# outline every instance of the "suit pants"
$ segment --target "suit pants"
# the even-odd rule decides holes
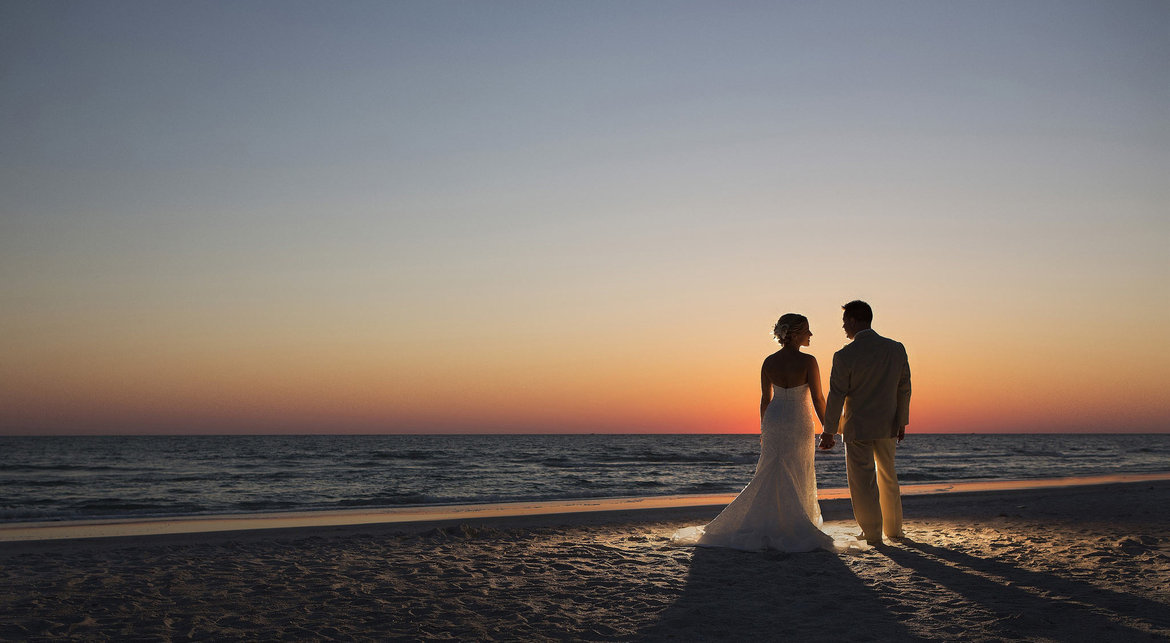
[[[882,533],[891,538],[902,538],[902,510],[899,487],[895,469],[896,438],[871,440],[847,441],[845,446],[848,482],[855,518],[866,539],[872,541],[880,540]]]

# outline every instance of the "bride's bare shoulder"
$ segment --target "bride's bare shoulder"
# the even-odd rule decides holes
[[[763,361],[763,364],[765,367],[776,362],[781,360],[782,356],[781,351],[777,351],[767,356]]]

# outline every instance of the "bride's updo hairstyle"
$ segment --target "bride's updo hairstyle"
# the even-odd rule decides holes
[[[808,319],[803,315],[795,313],[787,313],[780,317],[773,329],[773,338],[782,346],[789,342],[789,333],[808,323]]]

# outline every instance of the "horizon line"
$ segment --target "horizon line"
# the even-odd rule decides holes
[[[525,436],[615,436],[627,435],[650,436],[758,436],[759,432],[679,432],[675,433],[646,431],[600,432],[569,431],[563,432],[502,432],[270,432],[132,433],[0,433],[0,438],[77,437],[261,437],[265,436],[342,437],[375,436],[433,436],[440,437]],[[935,431],[907,432],[907,437],[917,435],[1170,435],[1170,427],[1162,431],[1051,431],[1047,430],[1029,431]],[[812,438],[822,434],[813,432]]]

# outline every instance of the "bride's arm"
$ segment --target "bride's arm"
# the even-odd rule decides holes
[[[761,370],[761,399],[760,410],[761,422],[763,418],[766,410],[772,399],[772,385],[764,367],[762,365]]]
[[[825,415],[825,399],[822,388],[819,366],[815,357],[808,355],[808,368],[807,377],[809,384],[809,390],[817,417],[823,428]]]

